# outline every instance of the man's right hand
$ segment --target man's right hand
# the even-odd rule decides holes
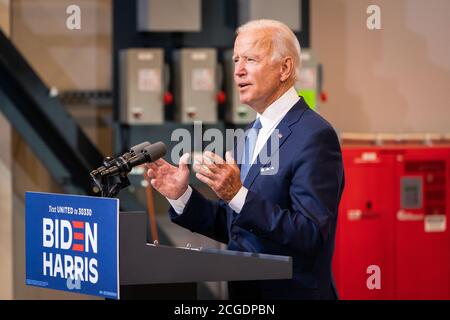
[[[185,153],[180,159],[178,167],[172,165],[163,159],[159,159],[154,162],[146,165],[148,169],[147,173],[153,187],[160,193],[168,199],[175,200],[182,196],[187,189],[189,181],[189,171],[188,164],[189,154]]]

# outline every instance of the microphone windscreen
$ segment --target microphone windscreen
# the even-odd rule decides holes
[[[164,156],[166,153],[167,152],[166,147],[164,143],[159,141],[159,142],[154,143],[144,148],[143,152],[146,152],[150,156],[151,162],[155,161],[160,158]]]
[[[147,141],[143,142],[134,146],[130,149],[130,153],[131,152],[135,154],[141,153],[147,146],[151,145],[151,143]]]

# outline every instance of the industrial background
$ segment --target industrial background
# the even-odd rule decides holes
[[[215,128],[223,132],[228,128],[240,128],[254,120],[255,112],[240,103],[233,82],[231,60],[235,29],[246,21],[257,18],[273,18],[287,23],[295,32],[302,47],[303,68],[296,88],[312,108],[334,125],[341,140],[345,165],[346,185],[340,208],[336,246],[333,264],[335,279],[341,299],[450,299],[450,235],[447,222],[450,211],[450,43],[448,39],[450,4],[447,0],[154,0],[0,0],[0,156],[0,299],[90,299],[94,298],[25,286],[24,191],[82,194],[94,195],[88,174],[107,156],[118,154],[143,141],[164,141],[170,150],[177,142],[170,139],[174,128],[194,129],[194,121],[203,121],[203,129]],[[142,168],[130,173],[131,186],[119,194],[122,210],[144,210],[148,212],[148,240],[176,246],[186,245],[225,248],[220,244],[171,224],[167,215],[168,202],[149,188]],[[223,299],[227,297],[226,286],[221,281],[199,284],[199,298]],[[377,5],[381,10],[381,28],[371,30],[367,25],[369,5]],[[81,11],[81,28],[70,28],[67,7],[77,5]],[[381,285],[373,289],[367,281],[374,266],[381,269]],[[192,176],[191,183],[208,197],[214,198],[214,194]]]

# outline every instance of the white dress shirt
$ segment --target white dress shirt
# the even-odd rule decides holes
[[[274,102],[261,114],[258,113],[257,116],[260,120],[262,127],[259,131],[256,143],[252,157],[252,163],[253,163],[276,127],[286,114],[298,101],[300,99],[294,87],[292,87]],[[236,195],[228,204],[233,211],[239,214],[245,204],[245,200],[248,192],[248,189],[242,186]],[[167,199],[177,214],[182,214],[183,211],[192,193],[192,189],[189,185],[184,194],[179,198],[175,200]]]

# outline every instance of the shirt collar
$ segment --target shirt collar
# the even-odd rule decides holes
[[[293,86],[288,90],[280,97],[275,101],[261,114],[257,113],[257,118],[260,118],[261,123],[263,131],[270,130],[281,121],[281,120],[286,114],[298,101],[300,99],[297,92]]]

